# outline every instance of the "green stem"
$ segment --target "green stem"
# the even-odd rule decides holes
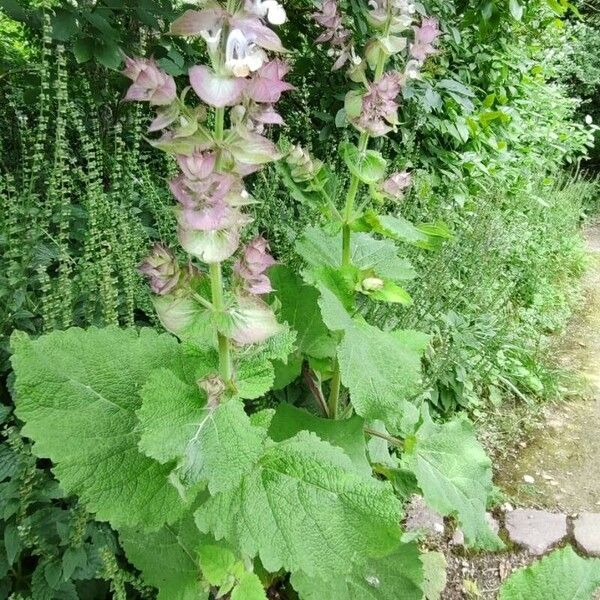
[[[214,130],[215,138],[219,141],[223,139],[224,123],[224,108],[215,108],[215,123]]]
[[[355,201],[360,187],[360,180],[356,175],[352,175],[345,202],[343,213],[342,246],[342,268],[351,265],[351,224],[353,217]],[[328,402],[329,408],[330,418],[336,419],[338,415],[338,409],[341,384],[340,367],[337,359],[331,381],[330,393]],[[359,139],[358,146],[358,151],[359,159],[363,156],[368,147],[369,137],[368,133],[362,132]],[[381,53],[376,67],[374,77],[375,81],[380,79],[384,71],[386,59],[385,55]],[[388,24],[385,29],[389,28],[389,15],[388,18]]]
[[[209,267],[211,287],[211,297],[213,308],[216,313],[220,313],[224,311],[223,292],[223,284],[221,263],[211,263]],[[220,376],[228,387],[232,379],[232,366],[230,344],[229,339],[225,336],[218,332],[217,335],[218,340],[219,366]],[[216,108],[215,113],[214,136],[217,141],[222,141],[224,133],[224,116],[225,112],[224,108]],[[219,152],[215,168],[218,170],[220,165],[220,152]]]
[[[339,400],[341,385],[341,377],[339,363],[336,359],[336,362],[330,385],[330,392],[328,402],[328,409],[329,417],[333,419],[338,419],[338,412]]]
[[[350,265],[351,247],[350,243],[351,233],[351,229],[350,224],[352,219],[354,207],[354,203],[359,189],[360,181],[356,175],[352,175],[349,188],[347,194],[343,214],[344,219],[343,232],[342,259],[342,266],[346,266]],[[363,155],[367,148],[369,137],[368,133],[362,132],[358,144],[359,157]]]
[[[224,311],[223,290],[223,285],[221,267],[221,263],[211,263],[209,267],[211,290],[212,304],[216,313],[220,313]],[[230,384],[232,377],[232,368],[230,347],[230,343],[228,338],[220,333],[217,333],[218,339],[219,363],[219,369],[221,377],[226,385]]]

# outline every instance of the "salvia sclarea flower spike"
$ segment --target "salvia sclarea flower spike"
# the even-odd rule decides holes
[[[436,18],[420,17],[413,2],[409,0],[369,0],[367,14],[369,22],[374,31],[374,36],[366,44],[364,50],[364,60],[356,54],[351,31],[344,26],[335,0],[324,0],[320,6],[320,11],[313,14],[314,19],[325,31],[316,39],[316,43],[328,43],[331,47],[330,52],[336,59],[333,70],[341,67],[350,60],[349,79],[363,84],[363,90],[351,90],[346,97],[346,113],[351,123],[360,131],[372,137],[382,136],[394,129],[398,121],[397,114],[398,105],[397,98],[408,81],[420,78],[420,69],[428,57],[436,52],[434,45],[436,40],[441,33]],[[404,52],[404,67],[402,71],[394,70],[379,73],[376,65],[385,63],[390,57]],[[367,76],[367,66],[376,74],[371,82]],[[420,25],[416,24],[421,19]]]
[[[286,15],[282,5],[274,0],[240,0],[228,2],[227,9],[216,3],[209,3],[201,10],[188,10],[170,26],[172,34],[203,38],[211,61],[189,68],[189,86],[178,97],[173,77],[162,71],[153,59],[128,58],[123,73],[133,81],[126,98],[148,102],[157,108],[157,115],[150,125],[149,131],[162,133],[153,144],[174,156],[181,171],[169,184],[176,203],[179,243],[192,257],[208,265],[213,279],[214,265],[220,274],[220,263],[232,257],[238,249],[243,227],[252,221],[243,208],[255,201],[245,189],[243,177],[260,169],[263,164],[281,158],[277,148],[264,134],[267,126],[284,124],[275,106],[283,93],[294,88],[284,80],[289,68],[287,63],[276,55],[286,52],[280,39],[270,26],[284,23]],[[243,284],[235,286],[236,294],[221,291],[216,303],[198,297],[198,292],[191,287],[196,276],[176,279],[172,253],[164,247],[155,250],[140,268],[150,279],[152,290],[160,297],[156,299],[159,316],[167,328],[179,335],[188,328],[201,306],[193,304],[198,301],[215,310],[224,311],[229,315],[230,329],[225,335],[239,344],[260,342],[276,332],[277,324],[270,307],[259,297],[272,289],[265,270],[274,261],[268,253],[266,240],[258,238],[250,243],[236,263],[234,275]],[[214,128],[206,127],[209,112],[214,114]],[[194,93],[201,103],[187,101]],[[221,285],[221,277],[218,273],[215,280]],[[191,285],[186,293],[185,282]]]

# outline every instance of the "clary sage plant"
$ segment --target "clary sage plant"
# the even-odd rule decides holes
[[[399,255],[398,241],[428,247],[444,230],[412,224],[374,209],[385,199],[398,200],[411,180],[407,172],[387,173],[387,160],[368,144],[396,127],[399,98],[434,50],[440,34],[436,20],[419,15],[411,4],[393,0],[372,0],[366,9],[372,39],[360,49],[353,42],[353,27],[332,0],[317,6],[314,18],[322,28],[318,43],[329,43],[334,68],[347,68],[350,84],[342,116],[357,132],[358,140],[339,146],[350,175],[346,188],[329,167],[296,147],[284,158],[270,138],[270,127],[283,122],[274,105],[292,87],[283,80],[288,69],[276,28],[287,20],[284,7],[273,0],[230,1],[187,12],[172,25],[172,32],[204,43],[209,61],[189,69],[189,84],[178,93],[176,82],[150,58],[128,58],[124,73],[132,82],[126,98],[150,103],[157,111],[149,129],[155,146],[175,157],[181,172],[169,184],[175,200],[180,251],[157,244],[140,268],[150,281],[158,315],[168,334],[150,329],[74,328],[33,339],[19,332],[13,338],[17,414],[38,456],[50,458],[65,493],[77,495],[91,513],[115,527],[128,557],[164,600],[184,600],[229,597],[233,600],[266,600],[269,588],[282,595],[293,588],[302,599],[423,599],[425,582],[435,581],[441,558],[425,554],[402,533],[403,503],[410,494],[421,494],[432,507],[458,521],[469,544],[493,549],[501,544],[484,517],[491,488],[491,465],[465,419],[437,425],[419,403],[420,360],[429,338],[416,331],[384,331],[364,320],[366,302],[411,302],[401,283],[415,274],[410,264]],[[304,230],[296,247],[306,264],[302,277],[274,260],[262,236],[240,247],[254,200],[245,189],[243,178],[274,160],[293,200],[320,203],[324,222]],[[287,386],[308,390],[318,411],[286,404],[252,413],[245,403]]]

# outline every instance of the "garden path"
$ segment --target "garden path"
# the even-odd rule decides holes
[[[562,341],[559,360],[567,368],[582,375],[585,392],[582,398],[549,406],[545,409],[545,418],[542,426],[519,454],[510,472],[501,474],[501,484],[520,504],[537,506],[560,510],[570,514],[586,511],[600,512],[600,223],[585,230],[589,260],[589,265],[583,281],[585,302],[582,310],[571,322]]]

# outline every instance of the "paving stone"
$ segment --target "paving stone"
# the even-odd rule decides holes
[[[454,532],[450,542],[451,545],[456,546],[464,546],[465,542],[464,534],[462,530],[458,527]]]
[[[444,524],[443,517],[438,513],[427,506],[421,496],[413,495],[406,508],[405,530],[410,531],[422,530],[429,535],[439,535],[444,533]]]
[[[542,555],[566,537],[567,533],[567,515],[531,509],[517,509],[506,514],[506,527],[511,541],[523,547],[533,555]]]
[[[574,520],[574,528],[573,532],[576,543],[588,556],[600,557],[600,513],[583,513]]]

